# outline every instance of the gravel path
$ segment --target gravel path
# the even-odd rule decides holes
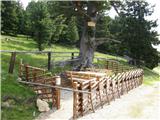
[[[137,88],[132,90],[127,94],[123,95],[120,99],[116,99],[115,101],[112,101],[110,105],[108,105],[106,104],[103,108],[103,109],[100,108],[95,111],[95,113],[91,113],[79,118],[79,120],[88,119],[96,120],[109,119],[109,120],[116,119],[141,119],[145,119],[160,120],[160,82],[156,82],[153,86],[147,86],[143,85]],[[39,117],[35,120],[52,120],[54,119],[59,120],[63,119],[64,120],[72,119],[73,109],[72,92],[62,91],[61,98],[61,109],[57,111],[55,111],[53,110],[46,113],[41,113]]]

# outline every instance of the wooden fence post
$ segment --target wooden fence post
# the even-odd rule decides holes
[[[30,65],[26,64],[25,65],[25,70],[26,74],[25,78],[26,76],[26,81],[29,81],[29,67],[28,66]]]
[[[78,114],[77,105],[77,92],[74,91],[73,94],[73,119],[77,119],[76,118]],[[73,89],[76,89],[77,91],[77,82],[73,82]]]
[[[74,59],[74,53],[72,51],[71,55],[71,59]]]
[[[107,60],[106,63],[107,65],[106,66],[107,68],[105,69],[109,69],[109,62]]]
[[[19,77],[22,77],[23,71],[23,67],[22,66],[23,62],[22,64],[22,59],[20,59],[19,72]]]
[[[57,109],[60,109],[60,89],[57,88],[56,91],[56,105]]]
[[[12,75],[14,68],[14,66],[16,58],[16,52],[12,52],[11,55],[9,67],[9,73],[11,73]]]
[[[48,52],[48,70],[51,70],[51,52]]]

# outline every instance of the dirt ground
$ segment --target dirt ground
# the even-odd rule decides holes
[[[139,87],[132,90],[127,94],[123,95],[120,99],[116,99],[115,101],[112,101],[110,105],[104,105],[104,107],[96,110],[95,113],[90,113],[78,119],[81,120],[85,119],[89,120],[91,119],[94,120],[99,120],[106,119],[104,120],[121,119],[143,119],[160,120],[160,82],[156,82],[155,84],[151,86],[147,86],[143,85],[139,86]],[[72,92],[64,91],[62,91],[61,96],[61,109],[57,111],[52,110],[46,113],[41,113],[39,116],[36,120],[52,120],[54,119],[59,120],[63,119],[64,120],[72,119],[73,111],[73,105],[72,96]]]

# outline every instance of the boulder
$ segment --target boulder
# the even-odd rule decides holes
[[[23,80],[19,77],[18,76],[17,81],[21,81]]]
[[[40,99],[37,99],[37,106],[39,111],[42,112],[46,112],[50,110],[49,105],[47,102]]]
[[[9,108],[10,106],[9,102],[2,102],[1,105],[2,109],[4,107]]]

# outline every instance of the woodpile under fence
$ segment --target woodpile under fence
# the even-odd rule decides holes
[[[115,98],[120,98],[120,96],[126,93],[127,93],[134,88],[142,84],[143,78],[143,70],[141,69],[136,69],[116,74],[113,75],[109,77],[110,76],[101,76],[101,77],[95,74],[95,76],[92,75],[94,74],[87,73],[89,74],[86,73],[82,75],[82,72],[66,72],[70,80],[71,78],[72,84],[74,89],[78,90],[82,90],[90,92],[92,92],[87,94],[85,93],[80,93],[74,92],[73,95],[73,118],[77,118],[84,115],[85,114],[91,112],[95,112],[95,109],[99,107],[104,107],[102,106],[106,103],[110,104],[111,101],[117,99]]]

